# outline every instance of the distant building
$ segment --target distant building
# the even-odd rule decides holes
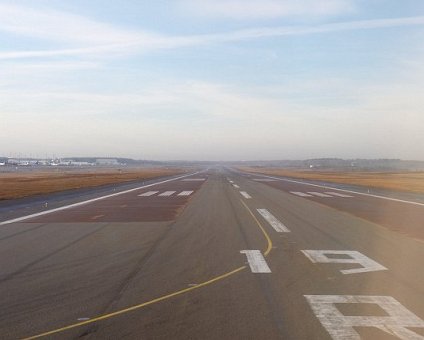
[[[108,159],[104,158],[106,159],[96,159],[96,164],[99,165],[118,165],[120,164],[117,159],[112,159],[106,158]]]

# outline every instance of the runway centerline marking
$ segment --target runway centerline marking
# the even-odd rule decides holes
[[[406,327],[424,328],[424,321],[407,309],[393,297],[389,296],[344,295],[304,295],[311,308],[323,326],[334,340],[341,340],[348,339],[357,340],[362,339],[354,327],[375,327],[385,332],[402,339],[420,339],[424,338]],[[348,316],[344,315],[337,309],[336,304],[376,304],[386,312],[389,316]]]
[[[366,193],[350,190],[345,189],[341,189],[329,186],[326,186],[310,183],[287,179],[270,176],[261,174],[256,174],[256,175],[274,179],[281,181],[284,181],[294,183],[311,186],[327,189],[335,190],[344,192],[349,193],[366,196],[383,199],[402,203],[424,206],[424,203],[399,199],[394,198],[385,196],[377,195]]]
[[[137,195],[140,197],[148,197],[154,195],[160,191],[150,191]]]
[[[257,210],[266,221],[278,232],[290,232],[290,230],[281,222],[266,209],[257,209]]]
[[[240,253],[245,254],[247,258],[248,263],[252,273],[271,273],[271,271],[262,254],[261,254],[260,250],[241,250]]]
[[[31,218],[40,216],[72,208],[92,203],[101,200],[108,198],[113,197],[132,192],[145,188],[173,181],[179,180],[179,179],[195,175],[203,171],[199,171],[197,172],[165,180],[134,188],[122,191],[115,193],[102,196],[87,200],[67,205],[61,207],[48,210],[37,213],[32,214],[0,222],[0,226],[12,223],[23,221]]]
[[[100,215],[96,215],[90,218],[91,220],[95,220],[105,216],[104,214],[98,214]]]
[[[233,186],[234,187],[238,189],[241,188],[236,184],[232,184]]]
[[[345,250],[301,250],[306,257],[313,263],[339,263],[358,264],[362,266],[362,268],[356,268],[343,270],[339,270],[344,274],[354,274],[359,273],[377,271],[386,270],[388,269],[377,262],[357,251]],[[327,255],[346,255],[350,258],[331,258]]]
[[[162,193],[157,196],[165,197],[168,197],[174,194],[176,191],[166,191]]]
[[[188,196],[192,194],[194,192],[192,191],[184,191],[180,192],[177,196]]]
[[[22,340],[29,340],[36,339],[63,332],[72,329],[107,319],[146,307],[154,304],[189,292],[212,284],[231,276],[247,268],[246,266],[242,266],[233,270],[191,287],[186,288],[151,300],[146,302],[142,303],[110,313],[98,316],[86,321],[82,321],[49,331],[25,338]],[[246,204],[241,199],[240,201],[255,221],[262,232],[267,242],[267,247],[263,255],[266,256],[271,252],[273,246],[270,237],[260,222]]]
[[[204,181],[207,179],[203,178],[194,178],[190,179],[184,179],[181,181]]]
[[[248,193],[244,191],[240,191],[240,193],[243,197],[247,199],[251,199],[252,198]]]

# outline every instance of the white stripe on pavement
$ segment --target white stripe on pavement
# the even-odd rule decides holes
[[[164,196],[166,197],[170,196],[176,192],[177,191],[166,191],[162,193],[157,196]]]
[[[181,181],[205,181],[205,178],[194,178],[192,179],[184,179]]]
[[[160,191],[149,191],[144,193],[143,193],[137,196],[143,197],[146,197],[151,196],[159,192]]]
[[[271,273],[271,271],[265,260],[265,259],[259,250],[241,250],[240,253],[245,254],[246,254],[247,260],[249,265],[252,272],[253,273]]]
[[[253,179],[254,181],[263,182],[272,182],[277,180],[271,179]]]
[[[360,192],[351,190],[335,188],[330,186],[326,186],[315,184],[304,182],[293,180],[282,178],[265,175],[260,174],[256,174],[254,175],[278,180],[283,181],[305,185],[322,188],[326,189],[330,189],[339,191],[349,193],[366,196],[383,199],[398,202],[416,205],[423,206],[424,206],[424,203],[393,198],[391,197],[384,196],[372,194]]]
[[[20,217],[0,222],[0,226],[8,224],[23,221],[35,217],[41,216],[55,212],[64,210],[84,205],[101,200],[108,198],[117,196],[142,189],[144,188],[151,187],[156,185],[178,180],[187,177],[195,175],[204,171],[199,171],[197,172],[165,180],[134,188],[115,193],[102,196],[64,206],[49,210]]]
[[[188,196],[192,194],[194,192],[192,191],[184,191],[180,192],[177,196]]]
[[[333,196],[329,195],[319,192],[308,192],[306,193],[311,194],[315,196],[322,197],[331,197]]]
[[[240,191],[240,193],[243,197],[247,199],[251,199],[251,197],[248,193],[244,191]]]
[[[291,193],[298,196],[303,197],[312,197],[312,195],[301,192],[298,192],[293,191],[289,192]]]
[[[240,188],[237,184],[233,184],[233,188],[234,187],[238,189]]]
[[[335,192],[324,192],[327,194],[335,196],[347,198],[351,198],[354,197],[354,196],[343,194]]]
[[[274,216],[266,209],[257,209],[257,210],[268,223],[278,232],[290,232],[290,230]]]

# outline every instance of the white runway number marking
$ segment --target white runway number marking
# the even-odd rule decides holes
[[[342,340],[347,339],[356,340],[361,338],[354,327],[375,327],[385,332],[402,339],[424,339],[422,336],[407,328],[424,328],[424,321],[407,309],[395,299],[390,296],[373,296],[351,295],[304,295],[316,316],[327,331],[334,340]],[[336,304],[375,304],[382,308],[389,316],[348,316],[344,315],[337,309]]]
[[[251,199],[251,197],[248,193],[244,191],[240,191],[240,193],[243,197],[247,199]]]
[[[143,193],[137,196],[143,197],[146,197],[151,196],[159,192],[157,191],[150,191]]]
[[[157,196],[166,196],[164,197],[170,196],[176,192],[177,191],[166,191],[162,193]]]
[[[184,191],[180,192],[177,196],[188,196],[192,194],[194,192],[192,191]]]
[[[376,271],[387,270],[384,266],[357,251],[341,250],[302,250],[305,256],[310,259],[314,263],[341,263],[358,264],[362,266],[362,268],[356,268],[343,270],[339,270],[344,274],[354,274],[359,273]],[[338,258],[331,257],[330,256],[334,255],[342,255]],[[344,258],[341,256],[345,256]]]
[[[252,273],[271,273],[271,271],[265,260],[265,259],[262,254],[259,250],[241,250],[240,253],[245,254]]]
[[[266,209],[257,209],[257,210],[266,221],[278,232],[290,232],[290,230],[281,222]]]

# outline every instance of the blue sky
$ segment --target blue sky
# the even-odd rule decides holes
[[[244,160],[259,159],[298,159],[319,157],[424,159],[424,95],[424,2],[420,0],[233,0],[118,1],[0,1],[0,155],[9,156],[92,156],[118,156],[148,159]]]

